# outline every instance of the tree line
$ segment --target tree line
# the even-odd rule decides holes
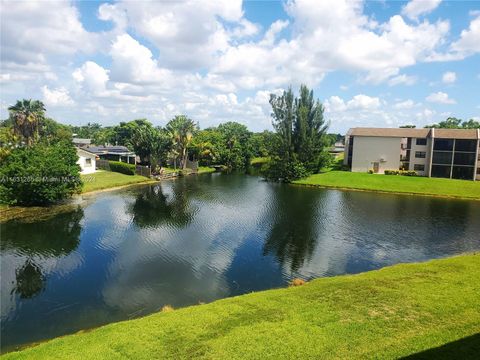
[[[205,166],[221,165],[232,170],[246,169],[250,165],[252,158],[263,158],[265,163],[262,172],[267,180],[288,182],[318,172],[332,160],[326,149],[341,138],[341,134],[327,134],[328,124],[324,117],[324,109],[319,100],[314,98],[313,92],[302,84],[298,97],[289,89],[279,96],[271,94],[272,118],[274,131],[252,132],[244,125],[236,122],[225,122],[217,126],[200,129],[199,124],[185,115],[177,115],[164,126],[155,126],[146,119],[138,119],[105,127],[96,123],[89,123],[85,126],[72,126],[59,123],[45,116],[45,105],[37,100],[21,100],[9,108],[10,117],[0,123],[0,201],[13,204],[45,204],[52,203],[79,191],[82,185],[76,153],[71,137],[90,138],[95,145],[124,145],[137,154],[142,164],[148,165],[155,169],[161,166],[185,167],[189,159]],[[11,179],[33,178],[41,179],[47,176],[69,180],[58,183],[52,182],[32,184],[27,181],[12,181]]]

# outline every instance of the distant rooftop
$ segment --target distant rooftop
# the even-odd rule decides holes
[[[72,138],[72,142],[76,145],[90,145],[91,143],[91,139],[83,138],[74,138],[76,137]]]
[[[418,129],[414,128],[351,128],[347,133],[348,136],[385,137],[395,137],[406,138],[410,137],[415,138],[427,138],[425,137],[444,138],[469,139],[480,139],[480,130],[476,129],[438,129],[422,128]]]
[[[132,155],[135,153],[131,151],[126,147],[124,146],[113,145],[109,146],[109,145],[105,146],[101,145],[103,146],[89,146],[87,147],[88,151],[89,151],[96,154],[105,154],[110,153],[119,154],[128,154]]]

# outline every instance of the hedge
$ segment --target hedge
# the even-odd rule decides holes
[[[384,173],[386,175],[394,175],[411,176],[417,176],[417,175],[416,171],[410,170],[385,170]]]
[[[116,172],[128,175],[135,175],[135,165],[122,162],[114,161],[109,161],[110,170],[114,172]]]

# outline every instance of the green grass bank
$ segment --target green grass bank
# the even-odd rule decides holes
[[[137,175],[127,175],[115,172],[105,171],[100,170],[96,172],[91,174],[81,175],[82,180],[84,183],[82,193],[84,193],[117,187],[140,183],[153,182],[148,178],[143,176]]]
[[[435,354],[425,358],[448,359],[454,354],[457,358],[471,358],[480,345],[480,316],[480,253],[415,264],[403,264],[361,274],[318,279],[301,286],[260,292],[167,312],[161,312],[139,319],[116,323],[89,331],[59,338],[20,351],[6,354],[3,359],[191,359],[322,359],[331,358],[354,359],[394,359],[414,354]]]
[[[387,175],[360,173],[356,173],[345,171],[332,171],[313,175],[306,178],[293,182],[297,184],[324,187],[374,191],[413,194],[437,196],[471,199],[480,199],[480,181],[476,181],[435,178]]]

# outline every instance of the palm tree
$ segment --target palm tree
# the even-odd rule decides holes
[[[32,145],[38,137],[38,129],[40,120],[44,117],[44,113],[46,110],[44,105],[41,101],[28,99],[24,99],[18,102],[14,105],[8,108],[13,122],[14,133],[19,136],[23,137],[28,146]]]
[[[182,169],[186,169],[186,167],[188,156],[188,147],[193,137],[193,135],[198,129],[198,125],[194,121],[183,115],[179,115],[181,116],[176,116],[166,125],[166,129],[170,137],[172,144],[172,153],[181,156],[182,165]],[[176,164],[176,155],[173,160]]]

